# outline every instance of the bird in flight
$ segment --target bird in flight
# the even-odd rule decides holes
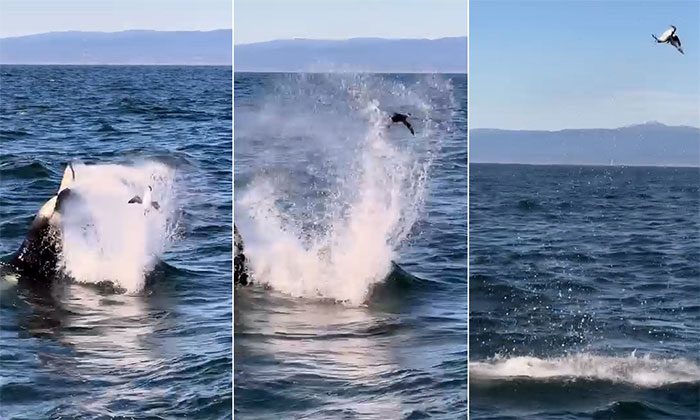
[[[681,46],[681,42],[679,38],[676,34],[676,27],[672,25],[668,29],[657,38],[653,33],[652,36],[656,41],[658,43],[667,43],[674,46],[681,54],[685,54]]]
[[[413,135],[415,135],[415,132],[412,126],[408,121],[407,119],[410,114],[406,115],[407,114],[395,113],[391,116],[391,119],[392,123],[403,123],[408,129],[411,133]]]
[[[144,208],[144,215],[149,211],[151,207],[156,210],[160,210],[160,204],[156,201],[152,201],[152,188],[149,184],[144,191],[143,196],[139,196],[137,195],[132,198],[127,202],[130,204],[142,204]]]

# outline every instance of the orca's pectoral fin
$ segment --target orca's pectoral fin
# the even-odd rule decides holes
[[[141,197],[137,195],[138,196],[135,196],[128,201],[129,204],[138,203],[136,204],[141,204],[142,202],[142,201]]]
[[[158,202],[156,201],[152,201],[151,204],[151,206],[157,210],[161,209],[160,208],[160,206]]]
[[[653,34],[651,34],[651,35],[657,43],[661,43],[661,41]]]
[[[403,121],[404,124],[408,129],[411,133],[411,134],[415,136],[415,132],[411,124],[406,120]]]
[[[70,187],[70,186],[75,180],[75,171],[73,167],[72,162],[69,162],[66,167],[63,174],[57,194],[63,190]]]

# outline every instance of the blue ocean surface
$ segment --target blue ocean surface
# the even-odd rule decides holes
[[[72,276],[50,283],[32,283],[32,279],[18,280],[4,264],[0,294],[0,417],[20,419],[59,418],[230,418],[232,410],[231,261],[232,72],[230,67],[56,66],[1,66],[0,73],[0,250],[4,263],[18,249],[37,210],[57,191],[66,163],[74,162],[76,191],[81,205],[63,214],[65,266]],[[161,202],[158,210],[127,203],[130,197],[145,190],[151,184],[154,200]],[[90,217],[90,223],[81,225],[76,216]]]
[[[234,215],[244,246],[254,284],[234,289],[234,413],[240,419],[294,418],[437,419],[465,418],[467,414],[467,213],[466,75],[350,74],[283,74],[235,73],[235,120]],[[401,124],[389,124],[392,112],[409,113],[415,137]]]
[[[700,413],[700,187],[700,168],[649,167],[600,167],[472,164],[471,168],[470,227],[470,411],[472,419],[697,419]]]

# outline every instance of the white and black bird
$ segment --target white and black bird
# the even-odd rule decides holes
[[[135,203],[139,204],[143,204],[144,210],[144,214],[149,211],[152,206],[155,210],[159,210],[160,207],[158,201],[152,201],[152,187],[149,185],[144,191],[143,196],[136,195],[128,201],[129,204],[133,204]]]
[[[681,54],[684,54],[683,50],[681,47],[681,42],[679,38],[676,34],[676,27],[672,25],[668,29],[657,38],[653,33],[652,36],[656,41],[658,43],[667,43],[674,46]]]

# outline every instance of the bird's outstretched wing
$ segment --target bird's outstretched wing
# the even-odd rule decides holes
[[[138,204],[142,204],[142,200],[140,196],[136,195],[138,196],[135,196],[128,201],[129,204],[138,203]]]
[[[670,38],[670,44],[674,46],[681,54],[684,54],[684,52],[681,46],[681,42],[679,38],[675,35]]]
[[[158,202],[156,201],[152,201],[151,204],[151,206],[157,210],[161,209],[160,208],[160,206]]]
[[[415,135],[415,132],[412,126],[407,120],[403,120],[403,124],[408,128],[412,135]]]

